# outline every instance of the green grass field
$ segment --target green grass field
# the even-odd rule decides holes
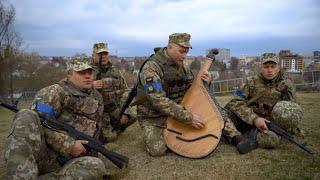
[[[110,173],[118,173],[112,177],[115,179],[320,179],[320,113],[319,111],[320,93],[300,93],[298,96],[298,102],[302,107],[304,111],[304,117],[300,127],[306,131],[306,138],[302,141],[307,141],[312,149],[316,151],[316,155],[310,155],[292,144],[284,141],[278,149],[269,150],[259,149],[244,155],[240,155],[234,147],[222,140],[216,150],[208,156],[202,159],[190,159],[179,156],[169,151],[165,156],[159,157],[150,157],[144,150],[142,138],[142,133],[137,122],[125,131],[115,143],[111,143],[107,145],[108,148],[125,155],[130,158],[129,168],[119,173],[114,167],[108,166]],[[13,113],[0,108],[0,134],[1,138],[0,149],[2,155],[5,144],[5,139],[8,133],[13,115]],[[0,163],[0,180],[5,172],[5,164],[2,157]],[[218,97],[219,102],[224,105],[231,97],[223,96],[225,97]]]

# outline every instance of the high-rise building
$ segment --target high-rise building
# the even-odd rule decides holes
[[[301,72],[303,69],[303,60],[302,56],[301,56],[297,54],[291,53],[291,51],[289,50],[281,50],[279,53],[280,64],[283,69],[287,72]]]
[[[320,62],[320,51],[313,51],[313,58],[314,62]]]

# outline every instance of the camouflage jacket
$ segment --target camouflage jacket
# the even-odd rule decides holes
[[[165,78],[165,74],[180,74],[179,77],[183,76],[188,78],[191,83],[193,79],[192,71],[183,65],[179,66],[166,56],[163,48],[159,50],[156,54],[151,56],[144,65],[141,70],[139,76],[138,92],[137,99],[138,99],[144,96],[146,100],[145,102],[137,107],[138,114],[138,118],[145,119],[153,119],[156,121],[151,124],[157,123],[162,124],[165,122],[156,122],[164,117],[170,116],[179,121],[190,123],[192,120],[192,114],[178,104],[181,99],[180,96],[183,96],[186,91],[187,86],[181,86],[181,89],[175,92],[168,92],[168,88],[165,87],[167,83],[167,79]],[[165,62],[165,65],[161,65],[160,62]],[[171,96],[175,94],[180,97]]]
[[[113,63],[108,62],[107,64],[102,67],[101,79],[103,82],[104,86],[103,88],[98,90],[102,95],[104,103],[104,111],[107,112],[111,119],[119,119],[118,115],[120,110],[120,109],[125,102],[128,96],[129,90],[127,85],[120,71],[111,64]],[[129,116],[129,118],[130,118],[136,115],[135,114],[132,108],[128,107],[124,113],[125,114]],[[94,63],[93,62],[94,74],[96,79],[98,72],[99,74],[99,68],[98,64]]]
[[[76,129],[86,134],[96,138],[100,137],[101,130],[100,126],[102,118],[103,110],[103,103],[101,95],[94,89],[90,89],[85,91],[82,91],[76,87],[70,82],[66,79],[62,79],[58,84],[56,84],[46,87],[42,89],[36,94],[35,98],[34,103],[41,102],[50,105],[54,109],[57,121],[62,121],[71,125]],[[61,131],[56,131],[45,128],[45,134],[46,142],[56,153],[61,155],[65,155],[69,154],[75,140],[71,137],[65,132]]]
[[[234,113],[241,119],[247,123],[253,125],[253,121],[258,117],[269,118],[271,117],[271,112],[274,105],[279,101],[284,100],[291,101],[295,101],[295,89],[293,84],[290,79],[286,79],[282,71],[280,71],[279,75],[272,80],[266,80],[261,74],[255,77],[247,79],[247,81],[242,90],[242,95],[236,97],[229,102],[226,106],[226,108]]]

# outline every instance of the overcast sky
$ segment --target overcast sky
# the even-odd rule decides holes
[[[165,46],[168,40],[168,35],[175,32],[186,32],[191,34],[191,42],[194,48],[190,51],[190,55],[204,55],[206,48],[230,48],[232,56],[245,55],[259,55],[264,52],[277,52],[281,49],[290,49],[298,53],[302,53],[320,50],[320,0],[203,0],[71,0],[9,0],[5,2],[13,4],[16,10],[16,28],[23,39],[27,51],[38,52],[42,55],[72,55],[79,53],[91,54],[93,42],[108,42],[112,54],[123,56],[146,56],[150,54],[155,46]]]

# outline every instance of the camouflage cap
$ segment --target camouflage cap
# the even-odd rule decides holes
[[[82,57],[76,57],[72,59],[67,63],[67,71],[80,71],[88,69],[92,69],[92,66],[91,66],[89,61],[86,59]]]
[[[93,53],[94,53],[109,52],[107,43],[95,43],[93,46]]]
[[[169,43],[174,43],[186,48],[191,48],[192,50],[192,47],[190,43],[190,41],[191,35],[187,33],[174,33],[169,36]]]
[[[263,53],[261,56],[261,63],[263,64],[267,62],[274,62],[278,64],[279,63],[279,59],[277,55],[274,53]]]

